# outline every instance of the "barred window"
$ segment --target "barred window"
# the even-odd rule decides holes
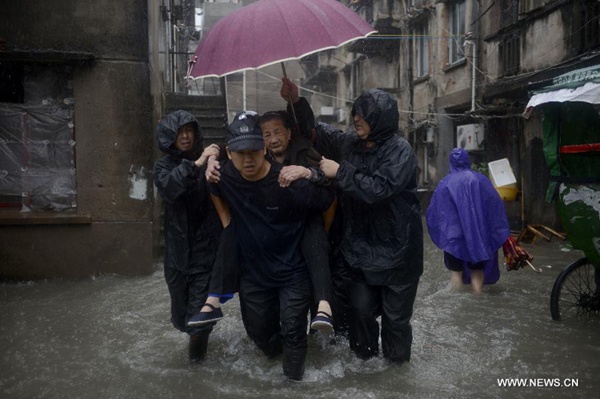
[[[518,73],[520,69],[520,37],[519,33],[513,33],[503,37],[499,44],[498,52],[499,56],[500,70],[501,74],[505,76],[510,75],[514,75]]]
[[[574,18],[575,20],[572,26],[573,31],[572,36],[573,47],[577,53],[583,53],[594,49],[600,45],[600,1],[588,1],[582,0],[574,3]]]

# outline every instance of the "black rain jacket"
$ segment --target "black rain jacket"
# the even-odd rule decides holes
[[[164,233],[165,239],[164,266],[188,274],[211,271],[215,258],[221,226],[211,201],[204,175],[204,167],[199,168],[193,163],[203,151],[203,139],[196,119],[188,112],[179,110],[172,113],[158,123],[157,138],[160,150],[168,154],[155,163],[153,172],[154,184],[164,202]],[[180,152],[174,146],[179,127],[192,122],[196,131],[193,151]]]
[[[352,115],[358,113],[371,127],[370,141],[375,141],[374,145],[368,148],[355,132],[345,133],[330,125],[319,123],[313,131],[315,146],[320,154],[339,163],[340,167],[336,176],[336,183],[341,194],[340,201],[343,217],[343,236],[340,249],[349,266],[362,271],[368,283],[374,285],[392,285],[417,280],[423,271],[423,234],[420,204],[416,195],[418,163],[413,150],[406,140],[397,135],[399,115],[395,98],[382,90],[372,89],[364,92],[353,104]],[[310,107],[306,101],[300,101],[294,105],[299,119],[309,120],[312,110],[301,107]]]
[[[301,129],[306,129],[310,131],[314,125],[314,117],[311,112],[312,119],[305,121],[303,125],[299,125],[298,128],[293,130],[292,137],[288,145],[284,161],[283,162],[284,166],[293,165],[303,166],[310,169],[314,172],[316,177],[312,182],[321,186],[329,186],[330,182],[319,169],[319,163],[321,159],[321,155],[315,149],[311,140],[305,136],[310,136],[310,132],[304,133]],[[266,158],[273,163],[278,163],[268,151]],[[287,109],[288,114],[293,114],[289,103]],[[306,101],[303,97],[301,100]]]

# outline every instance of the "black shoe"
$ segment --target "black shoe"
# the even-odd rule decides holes
[[[217,322],[223,318],[223,314],[220,308],[217,308],[210,304],[206,303],[202,306],[208,306],[213,310],[210,312],[199,312],[188,320],[187,325],[189,327],[194,327]]]
[[[328,313],[322,311],[318,311],[316,316],[311,322],[310,328],[316,330],[320,331],[322,333],[328,334],[332,334],[334,331],[333,325],[333,321],[331,317]]]

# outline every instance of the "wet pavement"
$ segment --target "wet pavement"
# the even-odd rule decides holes
[[[449,274],[442,265],[442,253],[426,239],[426,262],[415,305],[413,357],[411,363],[400,366],[390,365],[381,358],[364,361],[355,358],[342,338],[334,344],[324,337],[311,336],[304,382],[290,382],[282,376],[280,359],[266,360],[246,336],[239,316],[239,304],[236,298],[225,306],[226,317],[213,329],[207,361],[197,366],[187,363],[187,337],[173,329],[169,322],[169,299],[160,264],[153,275],[133,278],[104,276],[79,281],[57,280],[0,284],[0,398],[275,398],[532,398],[597,397],[600,390],[600,321],[584,319],[566,323],[553,321],[550,316],[549,299],[554,281],[562,268],[582,255],[559,241],[523,245],[534,257],[534,264],[553,266],[539,274],[527,269],[502,273],[499,283],[484,287],[484,295],[476,297],[467,289],[457,292],[448,289]],[[529,387],[500,387],[497,379],[525,378]],[[575,388],[556,385],[579,385]]]

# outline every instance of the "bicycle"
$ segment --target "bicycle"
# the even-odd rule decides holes
[[[578,317],[596,317],[600,316],[600,273],[596,267],[586,258],[581,258],[567,266],[559,275],[555,282],[551,293],[550,306],[552,319],[557,321],[569,318]]]

